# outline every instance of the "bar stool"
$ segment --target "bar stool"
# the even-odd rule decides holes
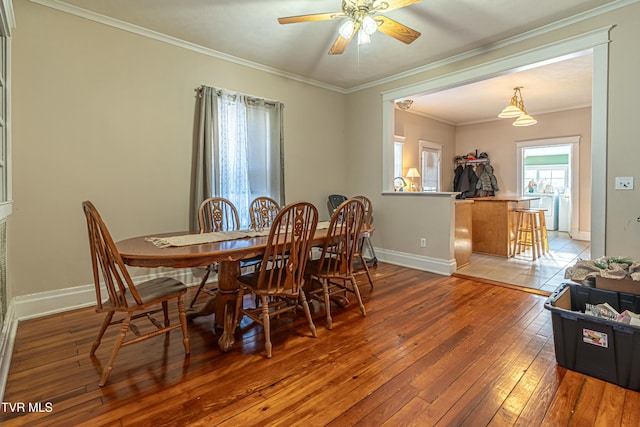
[[[514,211],[517,213],[517,220],[516,237],[514,244],[513,251],[514,255],[522,252],[522,246],[530,246],[532,251],[532,259],[536,260],[538,256],[542,255],[542,248],[540,224],[540,214],[538,210],[524,209]]]
[[[540,238],[544,254],[549,252],[549,245],[546,224],[545,216],[547,209],[538,209],[540,222],[540,233],[541,237]]]

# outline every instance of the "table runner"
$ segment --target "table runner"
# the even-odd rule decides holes
[[[151,242],[157,247],[162,248],[184,246],[194,245],[224,241],[263,236],[268,236],[270,229],[258,230],[243,230],[203,233],[199,234],[192,234],[164,237],[148,237],[144,240]],[[327,229],[330,221],[318,222],[317,229]]]

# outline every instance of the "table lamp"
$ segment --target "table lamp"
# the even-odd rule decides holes
[[[407,173],[406,177],[411,179],[411,191],[416,191],[414,180],[416,177],[420,178],[420,175],[418,171],[414,166],[407,171]]]

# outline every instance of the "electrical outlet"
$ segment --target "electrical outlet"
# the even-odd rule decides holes
[[[420,238],[420,247],[426,247],[426,238],[422,237],[424,238]]]
[[[634,187],[634,178],[632,177],[616,177],[615,180],[615,189],[618,190],[632,190]]]

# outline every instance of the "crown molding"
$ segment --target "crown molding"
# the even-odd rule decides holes
[[[343,94],[348,94],[395,81],[470,58],[539,36],[636,3],[640,0],[617,0],[590,10],[520,34],[495,43],[493,43],[416,68],[365,84],[345,89],[319,81],[230,55],[148,29],[74,6],[59,0],[29,0],[29,1],[67,13],[169,44],[226,61],[297,81]],[[3,4],[7,1],[11,4],[11,0],[2,0]]]
[[[414,69],[365,84],[349,89],[346,93],[350,93],[389,83],[427,71],[445,66],[503,48],[513,44],[525,41],[563,28],[636,3],[640,0],[619,0],[593,9],[517,35],[498,42],[494,43],[437,61],[428,64]]]
[[[282,70],[240,58],[180,39],[100,14],[57,0],[28,0],[34,3],[109,26],[192,51],[198,53],[254,69],[290,79],[325,89],[345,94],[347,91],[342,88]]]

